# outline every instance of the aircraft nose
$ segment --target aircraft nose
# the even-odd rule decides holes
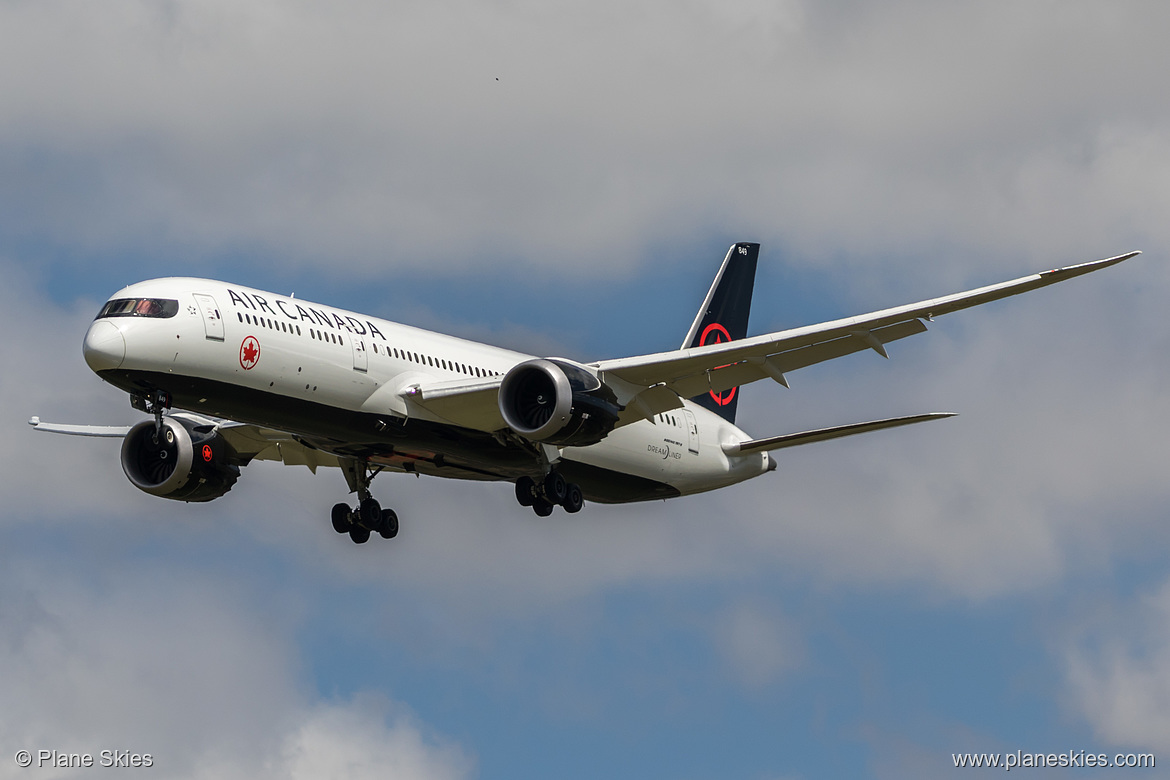
[[[125,358],[126,347],[124,338],[118,328],[111,322],[104,320],[100,320],[93,323],[86,334],[83,346],[83,355],[91,370],[96,372],[120,367]]]

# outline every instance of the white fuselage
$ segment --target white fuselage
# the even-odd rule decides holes
[[[411,386],[455,382],[491,381],[533,356],[272,293],[204,279],[172,278],[141,282],[119,291],[110,299],[149,298],[178,300],[178,312],[166,318],[127,316],[96,319],[87,333],[84,352],[91,367],[108,381],[133,393],[153,389],[169,392],[179,408],[287,431],[337,455],[361,451],[368,460],[396,469],[408,461],[425,465],[423,473],[477,479],[511,479],[530,469],[534,452],[553,462],[627,476],[668,487],[661,497],[707,491],[758,476],[770,469],[768,455],[727,456],[720,445],[749,438],[731,423],[691,401],[675,410],[617,428],[595,445],[559,449],[511,445],[513,458],[496,451],[508,446],[502,437],[466,430],[419,406],[410,404],[405,392]],[[363,431],[360,442],[349,439],[370,418],[382,423],[397,437],[388,440],[386,457],[378,457],[378,437]],[[587,488],[585,497],[600,501],[645,500],[656,495],[625,496]],[[440,470],[444,455],[468,468]],[[449,430],[455,454],[443,449]]]

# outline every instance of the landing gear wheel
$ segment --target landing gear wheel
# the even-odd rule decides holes
[[[580,487],[575,483],[568,483],[565,498],[561,504],[565,511],[571,514],[579,512],[582,509],[584,500]]]
[[[381,515],[381,524],[379,528],[379,534],[385,539],[392,539],[398,534],[399,528],[399,522],[396,513],[391,509],[383,509]]]
[[[338,503],[332,508],[331,515],[332,526],[337,533],[341,534],[348,533],[352,527],[350,516],[351,511],[349,505],[342,503]]]
[[[551,471],[545,478],[542,486],[545,500],[553,504],[561,504],[565,499],[567,491],[567,483],[563,476],[557,471]]]
[[[372,530],[380,527],[382,520],[382,510],[379,503],[376,499],[371,497],[360,500],[358,513],[358,523],[367,530]]]
[[[532,478],[528,476],[523,476],[516,480],[515,486],[516,498],[521,506],[532,506],[536,496],[536,484]]]
[[[369,540],[371,533],[369,529],[354,526],[349,532],[352,541],[357,544],[364,544]]]
[[[537,499],[532,506],[537,516],[542,517],[547,517],[551,515],[553,511],[554,505],[541,499]]]

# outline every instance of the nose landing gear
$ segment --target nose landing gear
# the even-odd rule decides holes
[[[539,517],[549,517],[555,506],[560,505],[569,513],[577,513],[582,509],[584,501],[581,489],[576,483],[567,482],[559,472],[553,470],[548,473],[540,483],[528,476],[520,477],[515,484],[517,502],[524,506],[530,506]]]
[[[155,433],[153,438],[154,444],[158,443],[162,428],[164,411],[171,409],[171,394],[160,390],[154,390],[148,394],[144,393],[132,393],[130,399],[131,407],[153,415],[155,419]]]

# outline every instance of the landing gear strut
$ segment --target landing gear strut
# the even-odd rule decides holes
[[[385,539],[393,539],[399,532],[399,523],[397,515],[392,509],[383,509],[370,492],[370,482],[381,471],[381,467],[371,471],[367,463],[355,459],[349,462],[343,462],[343,470],[353,492],[357,492],[359,499],[358,507],[352,508],[346,503],[335,504],[331,512],[331,520],[334,530],[340,534],[348,533],[352,541],[357,544],[363,544],[369,540],[372,532],[376,531]]]
[[[171,409],[171,395],[161,390],[154,390],[148,394],[144,393],[137,393],[131,394],[130,402],[133,408],[153,415],[155,419],[155,431],[153,441],[158,444],[162,429],[162,421],[164,410]]]
[[[558,471],[552,470],[539,482],[528,476],[520,477],[515,484],[517,501],[523,506],[530,506],[539,517],[549,517],[555,506],[560,505],[569,513],[579,512],[583,506],[584,501],[581,489],[576,483],[567,482]]]

